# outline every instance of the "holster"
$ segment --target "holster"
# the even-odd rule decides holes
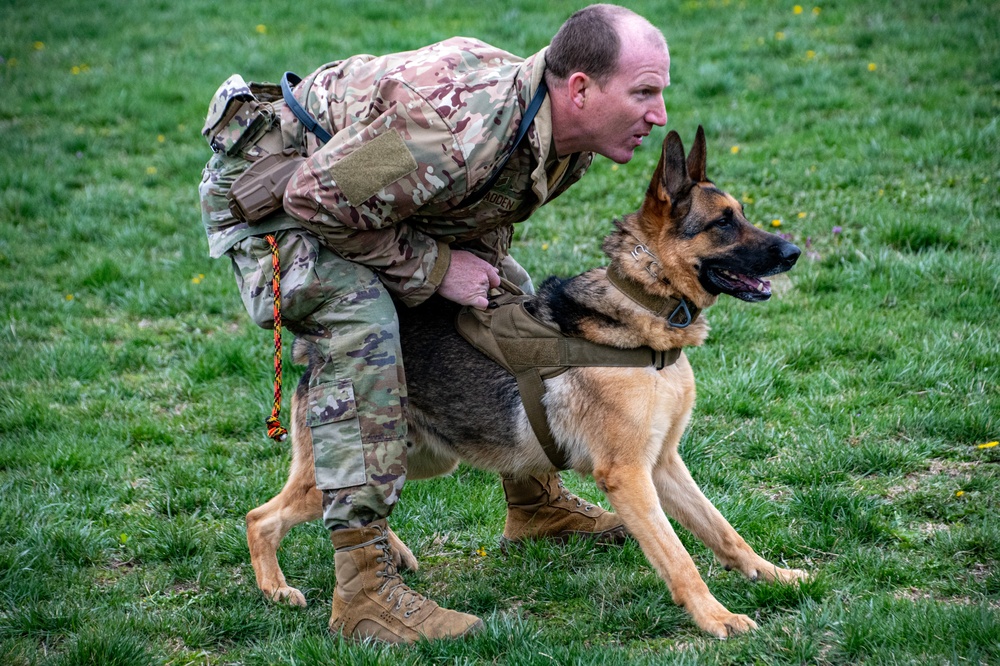
[[[235,217],[251,225],[283,207],[283,197],[288,181],[305,158],[296,151],[290,149],[279,153],[267,154],[252,163],[234,182],[227,196],[230,210]]]

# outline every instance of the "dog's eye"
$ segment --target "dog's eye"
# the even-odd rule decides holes
[[[732,218],[728,216],[724,216],[716,220],[712,225],[721,228],[727,228],[731,226],[733,222]]]

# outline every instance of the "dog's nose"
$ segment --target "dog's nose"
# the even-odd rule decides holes
[[[784,240],[776,249],[780,259],[784,264],[790,267],[794,265],[801,253],[801,250],[795,245]]]

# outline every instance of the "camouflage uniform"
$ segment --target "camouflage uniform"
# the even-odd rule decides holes
[[[294,96],[334,137],[324,146],[302,126],[287,107],[280,109],[282,143],[308,157],[289,182],[285,195],[285,214],[277,213],[251,229],[231,216],[224,195],[248,162],[217,153],[206,167],[200,192],[212,256],[230,255],[246,308],[261,327],[271,326],[270,259],[266,245],[256,234],[274,230],[281,250],[283,320],[294,333],[318,343],[325,362],[310,379],[309,424],[313,431],[317,484],[324,494],[324,518],[327,528],[359,527],[389,514],[405,481],[406,460],[405,387],[393,297],[408,306],[419,304],[436,290],[448,269],[451,248],[467,250],[500,268],[502,276],[525,284],[528,275],[508,256],[513,225],[575,183],[591,164],[592,155],[584,152],[558,161],[553,147],[550,104],[544,103],[526,137],[487,196],[463,207],[463,200],[485,182],[514,139],[523,112],[542,79],[545,50],[523,60],[473,39],[455,38],[414,51],[378,57],[363,55],[324,65],[297,86]]]

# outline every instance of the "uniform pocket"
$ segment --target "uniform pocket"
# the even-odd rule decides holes
[[[315,386],[309,390],[306,423],[312,430],[315,471],[317,487],[322,490],[334,490],[366,484],[364,452],[352,381],[348,378]]]

